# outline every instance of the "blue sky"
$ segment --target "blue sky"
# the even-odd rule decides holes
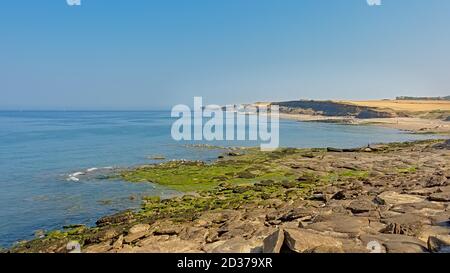
[[[0,109],[145,109],[170,107],[179,103],[191,104],[194,96],[203,96],[206,103],[218,104],[303,98],[316,99],[362,99],[387,98],[403,95],[431,96],[450,95],[450,0],[382,0],[382,6],[370,6],[362,0],[83,0],[80,7],[69,7],[64,0],[2,0],[0,10]]]

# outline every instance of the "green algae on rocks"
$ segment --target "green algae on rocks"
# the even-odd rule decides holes
[[[122,179],[132,182],[151,182],[184,192],[203,190],[210,190],[225,181],[231,184],[247,184],[269,179],[279,181],[286,179],[293,179],[295,175],[291,168],[278,164],[278,160],[288,157],[295,154],[305,153],[305,151],[294,149],[281,149],[275,152],[268,153],[253,149],[246,149],[244,153],[231,156],[221,156],[222,158],[210,164],[198,161],[172,161],[154,165],[143,166],[130,170],[123,171],[120,175]]]

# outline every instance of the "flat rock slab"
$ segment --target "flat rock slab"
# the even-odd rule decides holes
[[[341,241],[337,239],[330,236],[326,236],[314,231],[303,229],[285,229],[284,233],[285,237],[285,244],[290,250],[298,253],[302,253],[308,251],[312,251],[319,247],[326,246],[329,251],[331,247],[332,248],[337,250],[342,249],[343,245]]]
[[[381,234],[377,235],[361,235],[360,239],[364,245],[370,245],[377,244],[381,247],[379,252],[396,253],[424,253],[428,252],[428,249],[426,243],[414,237],[404,235],[392,234]]]
[[[387,205],[395,206],[396,205],[412,203],[416,203],[421,202],[425,200],[425,198],[419,196],[406,194],[402,194],[392,191],[386,191],[388,192],[384,192],[377,196],[377,199],[383,203]]]
[[[343,215],[333,215],[328,217],[323,221],[310,224],[305,228],[315,230],[321,232],[326,231],[330,231],[340,233],[345,233],[351,236],[358,236],[366,232],[366,230],[370,228],[368,219],[364,217],[355,217]]]

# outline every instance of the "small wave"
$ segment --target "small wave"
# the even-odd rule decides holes
[[[103,167],[99,168],[95,167],[89,168],[84,171],[79,171],[69,174],[66,179],[68,181],[72,181],[76,182],[80,181],[79,175],[80,176],[87,176],[92,173],[103,170],[111,170],[115,168],[111,166],[106,166],[108,167]]]

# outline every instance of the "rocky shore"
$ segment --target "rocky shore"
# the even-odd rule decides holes
[[[214,163],[176,161],[141,167],[119,173],[123,178],[131,182],[151,181],[188,193],[183,196],[165,200],[154,197],[145,198],[140,211],[128,211],[98,219],[96,227],[71,226],[59,231],[51,231],[41,238],[17,244],[8,252],[67,252],[80,250],[87,253],[108,252],[116,253],[191,252],[223,253],[228,252],[278,253],[282,252],[313,253],[344,253],[367,252],[400,253],[450,252],[450,141],[431,140],[408,143],[397,143],[353,149],[281,149],[270,154],[251,149],[227,152]]]

